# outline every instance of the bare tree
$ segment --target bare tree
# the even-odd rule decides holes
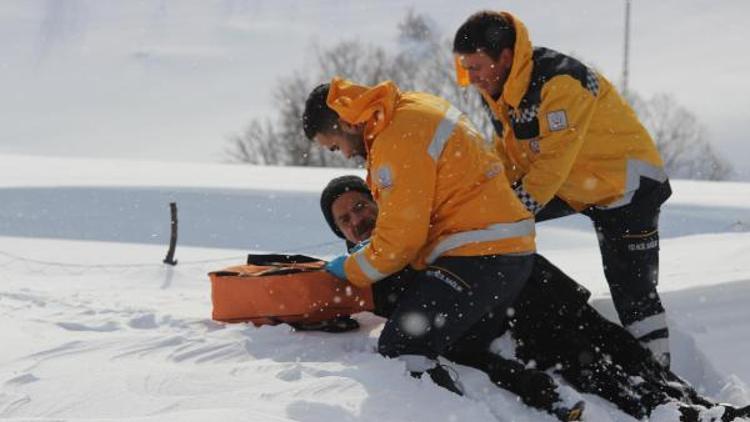
[[[341,156],[317,147],[304,136],[302,121],[305,101],[309,93],[316,85],[307,78],[297,73],[292,76],[280,79],[273,91],[274,106],[277,111],[277,119],[273,126],[267,121],[263,126],[258,119],[252,120],[244,132],[229,138],[230,147],[224,152],[230,161],[258,164],[352,167],[357,165]],[[328,49],[317,49],[318,77],[315,81],[326,81],[336,75],[366,84],[374,84],[387,79],[392,67],[388,56],[383,48],[364,45],[355,41],[344,41]]]
[[[494,130],[487,111],[483,105],[481,97],[476,89],[461,87],[456,83],[456,78],[454,58],[452,52],[452,42],[447,40],[435,44],[432,54],[423,61],[418,79],[415,84],[417,90],[428,92],[446,99],[463,112],[488,141],[492,140]]]
[[[468,116],[481,132],[491,139],[492,131],[491,121],[487,117],[477,90],[464,88],[457,85],[452,50],[452,40],[443,39],[434,22],[426,15],[409,10],[398,26],[398,38],[401,48],[393,59],[392,78],[402,89],[428,92],[446,99]]]
[[[477,90],[461,88],[455,83],[454,60],[451,41],[442,38],[435,23],[426,15],[409,10],[397,27],[399,48],[391,52],[379,46],[355,41],[344,41],[327,48],[315,48],[317,67],[304,73],[317,77],[312,81],[327,81],[336,75],[372,86],[384,80],[393,80],[401,89],[423,91],[446,98],[468,116],[488,141],[492,139],[493,129]],[[259,164],[352,167],[352,163],[321,148],[316,148],[304,137],[301,118],[306,98],[315,85],[308,78],[297,73],[289,77],[281,79],[274,90],[274,104],[278,114],[275,124],[253,120],[243,134],[230,137],[231,148],[226,151],[230,160]],[[705,132],[695,116],[677,104],[673,97],[666,95],[657,96],[646,102],[632,94],[629,99],[654,138],[665,162],[667,172],[672,177],[718,180],[725,179],[732,172],[729,164],[715,153],[707,139]]]
[[[705,129],[700,123],[695,115],[677,103],[673,95],[659,94],[646,101],[635,94],[631,94],[629,98],[641,120],[652,136],[660,152],[665,165],[665,169],[670,177],[679,178],[714,180],[726,180],[732,172],[731,165],[716,153],[708,140]]]
[[[434,22],[426,15],[415,12],[413,8],[410,8],[402,20],[397,25],[399,41],[403,44],[407,44],[413,42],[431,42],[438,39],[439,35]]]
[[[365,45],[358,41],[345,41],[325,50],[317,49],[318,72],[320,81],[328,81],[333,76],[338,76],[356,81],[366,85],[373,85],[392,78],[393,73],[393,65],[392,60],[383,48],[371,45]]]
[[[225,150],[225,154],[230,161],[260,165],[266,165],[281,164],[283,161],[281,157],[283,153],[277,140],[276,134],[272,128],[270,122],[266,121],[265,127],[258,119],[251,121],[251,122],[242,134],[238,135],[234,135],[229,138],[229,142],[230,146]]]

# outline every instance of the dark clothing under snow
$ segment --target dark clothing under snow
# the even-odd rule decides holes
[[[669,181],[657,182],[643,177],[629,204],[615,208],[603,208],[592,206],[580,212],[590,218],[596,231],[606,278],[617,313],[623,326],[659,359],[663,365],[669,366],[668,331],[664,308],[657,290],[659,262],[659,240],[658,223],[661,205],[671,194]],[[577,212],[556,196],[536,214],[536,223],[573,214]]]
[[[580,392],[596,394],[612,402],[625,412],[639,419],[646,417],[659,405],[677,401],[686,421],[695,420],[701,409],[718,405],[713,401],[701,396],[689,384],[654,360],[650,352],[622,327],[606,319],[587,303],[589,292],[540,255],[536,254],[528,282],[513,305],[513,318],[495,312],[473,326],[464,336],[442,352],[442,356],[456,363],[476,368],[486,372],[493,382],[519,395],[525,403],[565,418],[560,412],[562,405],[553,378],[542,370],[553,369]],[[412,271],[406,270],[373,285],[375,313],[391,319],[404,294],[414,288]],[[490,342],[504,333],[508,328],[517,344],[516,355],[519,360],[507,359],[489,351]],[[721,419],[728,421],[748,410],[726,407],[725,416]],[[535,368],[527,367],[533,360]]]

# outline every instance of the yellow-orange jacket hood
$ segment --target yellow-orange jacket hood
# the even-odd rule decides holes
[[[365,137],[370,140],[383,130],[391,121],[396,103],[400,95],[400,91],[392,81],[385,81],[373,87],[361,85],[337,77],[332,80],[327,100],[328,106],[338,113],[340,118],[350,124],[365,124]]]

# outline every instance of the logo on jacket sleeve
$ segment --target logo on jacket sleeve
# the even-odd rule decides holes
[[[394,182],[393,181],[393,176],[392,171],[390,167],[386,165],[381,165],[383,166],[379,167],[376,173],[376,178],[378,186],[382,189],[388,189],[392,187]]]
[[[529,141],[529,146],[530,150],[536,154],[538,154],[541,152],[541,148],[539,138],[534,138]]]
[[[568,128],[567,116],[564,110],[556,110],[548,113],[546,117],[550,131],[559,131]]]

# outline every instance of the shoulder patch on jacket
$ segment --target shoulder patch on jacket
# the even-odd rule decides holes
[[[393,175],[390,166],[386,165],[382,165],[377,169],[376,174],[376,179],[378,186],[382,189],[388,189],[392,187],[394,182],[393,179]]]
[[[546,116],[550,132],[551,131],[560,131],[568,128],[568,123],[566,114],[564,110],[555,110],[557,111],[548,112]]]
[[[533,64],[531,78],[528,88],[517,108],[509,110],[509,118],[513,132],[517,140],[528,140],[540,136],[540,121],[543,117],[538,115],[541,107],[541,93],[546,83],[553,78],[560,75],[567,75],[575,79],[593,96],[597,96],[599,92],[599,81],[597,73],[576,59],[543,47],[535,47],[532,58]],[[568,126],[567,117],[563,110],[556,110],[547,114],[546,118],[550,131],[565,130]]]

